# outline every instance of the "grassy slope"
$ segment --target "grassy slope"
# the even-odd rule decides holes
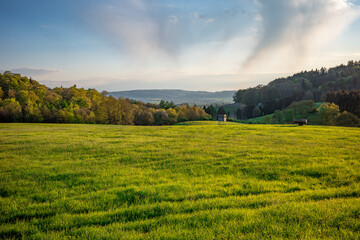
[[[245,120],[238,120],[238,122],[245,123],[249,123],[249,122],[257,124],[261,124],[265,123],[265,117],[268,116],[271,118],[272,118],[273,114],[269,114],[269,115],[262,116]],[[311,125],[321,125],[318,121],[318,112],[314,113],[309,113],[307,118],[308,120],[308,124]],[[316,102],[315,104],[316,108],[319,108],[322,102]],[[304,117],[300,115],[296,115],[295,118],[304,118]],[[283,121],[285,121],[284,111],[280,111],[283,113]]]
[[[211,239],[215,238],[238,239],[243,237],[247,239],[272,238],[323,238],[360,239],[360,150],[360,128],[350,128],[309,126],[300,127],[294,126],[228,124],[222,127],[212,122],[201,122],[174,126],[148,127],[93,125],[17,124],[0,124],[0,238],[26,236],[32,238],[120,238],[149,239],[164,238]]]

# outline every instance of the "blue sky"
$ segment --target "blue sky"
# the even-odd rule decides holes
[[[190,1],[180,0],[45,0],[1,0],[0,5],[1,12],[0,17],[0,71],[9,70],[29,76],[51,87],[74,85],[102,90],[156,89],[219,90],[238,89],[267,83],[276,77],[285,76],[306,69],[334,66],[352,60],[360,60],[360,0],[332,0],[197,0]]]

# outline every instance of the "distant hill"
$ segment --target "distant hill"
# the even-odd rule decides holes
[[[198,91],[174,90],[133,90],[129,91],[121,91],[111,92],[108,94],[114,97],[119,97],[128,98],[145,102],[154,103],[158,103],[162,100],[168,101],[172,101],[176,104],[186,103],[193,104],[201,105],[216,104],[224,104],[233,102],[233,97],[236,91],[220,91],[216,92]]]

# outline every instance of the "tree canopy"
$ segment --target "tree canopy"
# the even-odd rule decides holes
[[[58,87],[51,89],[41,84],[36,81],[7,71],[0,75],[0,122],[37,122],[72,123],[89,123],[112,124],[135,125],[163,125],[172,124],[179,121],[207,119],[211,118],[204,110],[194,106],[184,105],[177,107],[174,103],[166,101],[162,101],[160,105],[156,104],[150,104],[123,98],[115,98],[111,96],[107,96],[107,92],[101,93],[94,89],[77,88],[75,85],[68,88]]]

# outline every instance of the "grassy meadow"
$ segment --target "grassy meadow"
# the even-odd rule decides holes
[[[170,126],[151,127],[104,125],[49,124],[28,124],[22,123],[0,124],[0,238],[55,239],[279,239],[360,239],[360,129],[339,127],[276,125],[250,125],[231,123],[221,126],[214,122],[191,122]]]

